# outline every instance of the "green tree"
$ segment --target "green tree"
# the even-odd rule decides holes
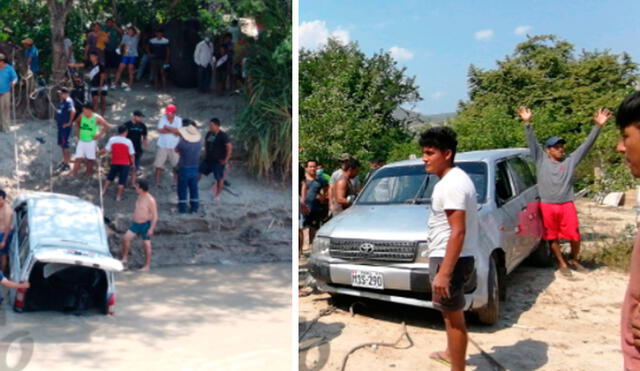
[[[314,158],[325,164],[335,165],[335,159],[340,153],[348,152],[363,161],[369,161],[375,157],[385,159],[396,146],[411,142],[412,136],[407,130],[405,122],[394,117],[393,112],[402,104],[419,101],[420,98],[414,78],[405,76],[405,69],[398,66],[388,53],[381,52],[368,57],[359,50],[356,43],[343,44],[330,38],[325,46],[317,50],[301,50],[300,55],[299,91],[300,101],[300,143],[302,148],[301,159]]]
[[[573,45],[552,35],[529,36],[525,42],[518,44],[512,54],[497,62],[497,69],[483,70],[472,65],[469,69],[469,101],[460,103],[458,114],[452,124],[458,133],[460,150],[464,151],[482,149],[526,146],[523,127],[517,116],[517,109],[521,104],[530,107],[534,113],[533,121],[535,131],[540,141],[554,135],[565,137],[569,151],[575,149],[584,139],[593,126],[592,117],[597,109],[604,107],[614,110],[622,99],[632,91],[636,78],[637,66],[626,53],[614,54],[607,51],[584,51],[576,55]],[[579,169],[577,175],[577,185],[581,187],[596,180],[596,189],[620,189],[633,184],[628,172],[620,171],[624,165],[613,149],[618,133],[612,119],[605,127],[594,147]],[[602,170],[603,176],[595,180],[593,166]]]

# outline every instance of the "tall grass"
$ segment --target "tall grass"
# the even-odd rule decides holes
[[[248,152],[248,164],[258,177],[281,177],[283,181],[290,178],[292,157],[291,149],[292,143],[291,123],[292,119],[292,95],[291,80],[292,70],[291,23],[291,5],[289,1],[277,0],[267,0],[265,10],[258,16],[258,20],[265,26],[249,53],[247,62],[248,78],[244,91],[248,106],[240,113],[239,119],[233,134],[244,144]]]

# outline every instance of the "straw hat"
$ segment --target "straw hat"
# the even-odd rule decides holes
[[[186,141],[191,142],[199,142],[201,138],[201,134],[200,132],[196,127],[189,125],[190,126],[183,127],[179,129],[178,129],[180,134]]]

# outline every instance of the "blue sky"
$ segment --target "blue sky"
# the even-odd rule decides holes
[[[640,62],[640,0],[530,0],[526,1],[486,0],[481,1],[431,0],[300,0],[300,47],[315,48],[330,36],[347,41],[356,41],[364,52],[370,55],[381,50],[391,51],[400,65],[407,67],[407,74],[415,76],[423,99],[414,109],[423,113],[430,114],[455,111],[459,100],[467,100],[467,73],[470,63],[482,68],[496,68],[495,61],[513,52],[515,45],[527,39],[525,35],[553,34],[573,44],[577,53],[583,50],[609,50],[614,53],[628,52],[635,62]]]

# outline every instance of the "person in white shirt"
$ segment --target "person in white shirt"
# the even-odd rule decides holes
[[[134,73],[135,66],[138,55],[139,31],[133,26],[129,26],[126,33],[123,37],[120,46],[121,60],[116,73],[115,82],[116,87],[120,87],[120,80],[123,72],[127,67],[129,78],[127,87],[123,90],[127,91],[131,91],[133,84],[135,74]]]
[[[156,184],[160,184],[160,177],[165,165],[168,160],[171,165],[173,176],[173,187],[176,188],[177,184],[177,176],[175,169],[179,160],[179,154],[175,150],[180,138],[178,129],[182,128],[182,119],[176,115],[177,109],[175,105],[170,104],[165,109],[165,114],[160,119],[158,125],[158,131],[160,134],[157,143],[157,150],[154,165],[156,169],[155,180]]]
[[[205,93],[209,92],[211,83],[212,73],[212,69],[213,45],[209,36],[205,36],[196,46],[194,53],[194,61],[197,66],[198,80],[198,92]]]
[[[427,172],[437,175],[440,179],[434,188],[431,198],[432,213],[429,219],[427,240],[429,259],[430,281],[432,288],[432,300],[434,307],[442,312],[447,334],[447,350],[433,353],[429,357],[437,361],[449,363],[452,370],[464,370],[467,344],[468,340],[465,320],[463,311],[465,307],[464,283],[473,275],[478,236],[476,192],[473,182],[465,172],[453,164],[457,145],[456,133],[449,127],[436,127],[423,132],[419,142],[423,154],[422,158]]]

